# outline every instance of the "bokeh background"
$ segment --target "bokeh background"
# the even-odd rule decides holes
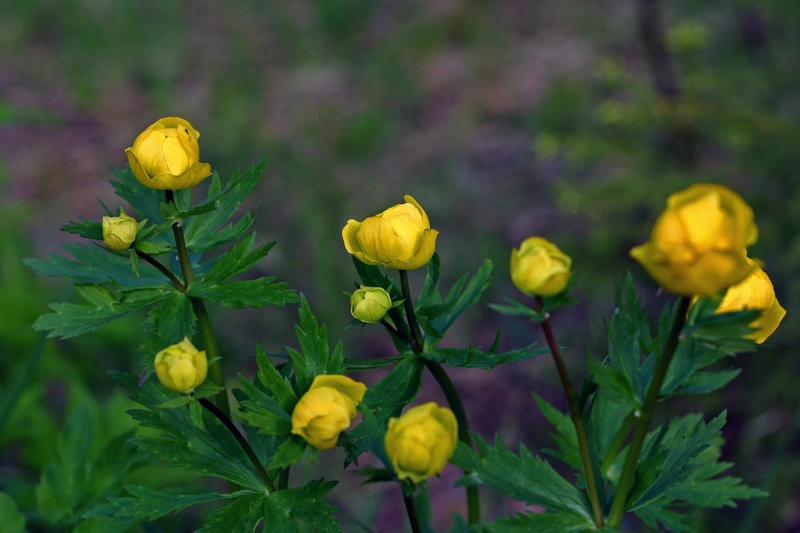
[[[576,381],[585,377],[585,355],[604,355],[603,318],[610,315],[615,281],[630,269],[656,314],[666,299],[626,253],[645,239],[668,194],[698,181],[720,182],[735,189],[754,207],[761,234],[752,254],[763,259],[789,317],[760,351],[725,361],[744,370],[722,393],[664,405],[663,417],[694,410],[710,416],[729,409],[724,457],[736,463],[731,472],[771,495],[730,509],[697,514],[699,531],[791,532],[800,530],[799,363],[800,230],[800,3],[789,0],[697,1],[615,0],[575,3],[546,0],[462,0],[398,1],[341,0],[251,1],[33,0],[0,2],[0,489],[12,494],[37,528],[49,528],[36,514],[35,487],[43,469],[56,458],[55,436],[71,411],[84,404],[91,411],[99,441],[131,427],[124,395],[106,374],[109,369],[141,370],[139,319],[128,320],[78,339],[45,341],[29,327],[49,302],[77,299],[73,290],[59,280],[36,278],[20,259],[57,254],[75,237],[58,231],[60,225],[81,216],[96,219],[120,204],[107,180],[126,163],[124,150],[141,130],[161,116],[185,116],[201,133],[202,158],[224,177],[267,158],[263,184],[247,208],[255,212],[259,240],[278,242],[261,268],[303,292],[336,337],[350,321],[345,292],[357,278],[339,234],[347,219],[371,216],[411,194],[425,207],[439,235],[445,286],[489,258],[495,263],[495,279],[480,305],[466,314],[446,341],[452,346],[489,345],[502,326],[504,350],[543,340],[530,324],[494,313],[484,304],[517,295],[507,276],[509,250],[531,234],[547,236],[573,257],[582,274],[575,291],[580,303],[554,319]],[[542,358],[487,372],[476,370],[453,372],[475,428],[488,437],[498,432],[512,448],[521,442],[537,450],[550,446],[547,428],[530,397],[532,390],[563,407],[564,402],[550,361]],[[293,343],[294,309],[212,311],[230,369],[252,371],[255,342],[276,353]],[[405,520],[396,489],[385,486],[358,487],[358,476],[338,471],[339,456],[322,460],[343,483],[334,493],[346,531],[403,531]],[[347,354],[358,358],[393,354],[378,328],[353,328],[342,334]],[[463,512],[462,494],[445,499],[456,470],[446,470],[442,480],[431,482],[438,529],[452,526],[451,512]],[[191,531],[203,518],[189,514],[153,525],[151,531]],[[142,469],[139,478],[167,486],[187,473]],[[519,508],[496,495],[486,494],[486,515],[502,515]],[[439,399],[435,386],[427,381],[419,399]],[[298,480],[317,474],[314,466],[295,470]]]

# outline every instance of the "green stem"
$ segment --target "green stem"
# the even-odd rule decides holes
[[[628,496],[634,479],[642,447],[643,447],[665,377],[671,361],[678,346],[682,330],[686,320],[686,315],[691,301],[690,297],[683,297],[676,306],[671,327],[661,354],[657,359],[653,375],[647,390],[645,401],[639,415],[639,420],[634,431],[620,476],[608,518],[607,524],[612,527],[619,527],[623,515],[626,509]]]
[[[181,292],[186,292],[186,286],[168,269],[153,257],[146,253],[136,250],[136,255],[162,272]]]
[[[403,498],[405,505],[411,528],[413,533],[422,533],[422,529],[413,499],[413,494],[409,494],[403,489]]]
[[[277,491],[274,486],[266,471],[252,448],[227,415],[211,402],[204,398],[199,399],[200,404],[215,416],[229,431],[234,437],[240,445],[257,471],[269,493]]]
[[[442,365],[430,359],[423,358],[424,363],[435,379],[443,392],[448,403],[456,418],[458,425],[458,439],[472,448],[472,441],[470,436],[467,415],[459,394]],[[411,297],[407,271],[400,270],[401,287],[404,299],[404,305],[409,326],[414,338],[410,348],[418,355],[424,351],[424,341],[416,317]],[[468,517],[469,524],[478,524],[480,520],[480,500],[477,486],[466,486]],[[465,474],[471,473],[465,470]]]
[[[583,468],[589,498],[592,508],[595,525],[599,528],[604,526],[603,514],[593,466],[589,449],[587,434],[583,422],[582,411],[557,342],[548,317],[541,321],[541,326],[545,335],[563,387],[567,397],[571,417],[575,427],[579,448],[579,452]],[[536,298],[539,309],[543,308],[543,299],[537,296]]]
[[[209,371],[210,378],[213,382],[224,389],[225,385],[225,378],[218,346],[207,310],[201,298],[189,297],[197,320],[199,333],[209,360],[214,361],[210,364]],[[178,221],[172,226],[176,244],[178,259],[183,275],[184,283],[187,289],[194,279],[191,262],[185,240],[182,221]],[[223,412],[230,414],[230,407],[227,390],[223,390],[216,400]],[[174,203],[174,191],[166,190],[165,195],[167,203]]]
[[[290,469],[290,465],[280,470],[279,474],[278,483],[278,490],[284,490],[288,488],[289,477]]]
[[[629,434],[635,423],[636,419],[635,412],[633,411],[626,416],[621,426],[611,443],[608,450],[601,463],[601,471],[607,474],[620,451],[623,447]]]

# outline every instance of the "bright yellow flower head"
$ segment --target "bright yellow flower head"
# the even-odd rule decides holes
[[[317,375],[307,392],[299,399],[292,414],[292,433],[299,435],[311,445],[320,450],[332,449],[336,444],[340,433],[348,428],[357,413],[357,406],[363,398],[366,391],[366,386],[343,375]]]
[[[748,262],[753,269],[750,275],[743,281],[728,288],[722,302],[715,312],[720,313],[744,310],[760,310],[762,315],[750,324],[755,330],[750,336],[756,343],[761,344],[775,331],[786,314],[785,310],[777,300],[771,280],[758,264],[748,258]]]
[[[754,243],[758,235],[752,209],[738,194],[724,186],[715,184],[697,184],[669,196],[666,208],[656,222],[649,242],[631,250],[630,255],[641,264],[661,287],[675,294],[686,296],[698,295],[710,297],[743,280],[753,270],[746,260],[746,247]]]
[[[177,117],[165,117],[152,124],[135,139],[132,147],[126,149],[126,153],[132,172],[139,182],[148,188],[162,190],[183,190],[193,187],[212,174],[210,164],[199,162],[199,133],[187,120]]]
[[[353,293],[350,301],[351,309],[351,313],[354,318],[366,323],[375,323],[381,320],[392,306],[392,302],[390,294],[384,289],[380,287],[367,287],[363,285]]]
[[[435,250],[436,239],[439,232],[431,228],[427,214],[412,196],[406,195],[403,200],[407,203],[396,205],[377,215],[367,218],[361,222],[351,219],[341,231],[346,250],[365,264],[376,265],[403,270],[412,270],[420,268],[429,262]]]
[[[384,441],[386,452],[396,472],[399,479],[410,479],[417,484],[426,478],[438,474],[442,470],[454,453],[458,440],[458,424],[451,409],[439,407],[434,401],[408,409],[400,418],[390,418]]]
[[[554,244],[541,237],[531,237],[522,242],[519,249],[513,249],[511,254],[510,267],[512,281],[519,290],[530,296],[551,296],[563,291],[572,274],[570,270],[571,264],[571,258],[565,254]]]
[[[102,217],[102,233],[105,244],[113,251],[120,252],[128,249],[134,241],[136,237],[138,229],[137,221],[120,210],[120,216],[116,217],[110,217],[106,216]]]
[[[189,393],[205,381],[207,375],[208,365],[205,351],[199,351],[186,336],[181,342],[168,347],[162,350],[156,355],[154,367],[161,383],[167,388],[184,394]]]

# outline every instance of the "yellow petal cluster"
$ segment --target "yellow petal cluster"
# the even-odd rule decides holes
[[[522,242],[519,249],[515,248],[512,250],[510,263],[512,281],[519,290],[530,296],[551,296],[563,291],[572,274],[571,269],[571,258],[560,250],[556,245],[541,237],[530,237]]]
[[[785,309],[781,306],[776,297],[773,285],[769,277],[757,263],[748,259],[753,270],[745,280],[735,285],[729,287],[721,303],[716,312],[721,313],[745,310],[758,310],[762,312],[760,316],[749,325],[755,330],[750,336],[756,343],[761,344],[776,330],[786,313]]]
[[[187,120],[177,117],[166,117],[158,120],[142,132],[135,140],[132,146],[125,151],[132,172],[138,181],[146,187],[159,190],[183,190],[193,187],[212,174],[210,164],[199,162],[200,152],[198,140],[200,135]]]
[[[375,323],[381,320],[392,306],[391,296],[386,290],[381,287],[367,287],[363,285],[353,293],[350,301],[351,313],[354,318],[366,323]]]
[[[208,367],[206,352],[198,350],[186,336],[181,342],[170,346],[162,350],[156,355],[154,365],[159,381],[167,388],[182,393],[189,393],[205,381],[207,375]]]
[[[399,479],[409,479],[417,484],[430,476],[438,474],[442,470],[454,453],[458,440],[458,424],[451,409],[439,407],[434,401],[408,409],[400,418],[390,418],[384,442],[386,451]]]
[[[704,183],[697,184],[669,196],[666,207],[654,225],[650,241],[631,250],[630,255],[641,264],[661,287],[677,295],[688,296],[696,295],[711,296],[743,280],[753,270],[746,257],[746,248],[757,240],[758,233],[752,209],[737,193],[722,185]]]
[[[106,216],[102,217],[102,235],[105,244],[113,251],[120,252],[128,249],[135,240],[138,229],[137,221],[120,210],[120,215],[116,217],[110,217]]]
[[[300,398],[292,413],[292,433],[300,436],[312,446],[321,450],[333,448],[336,444],[340,433],[348,428],[357,413],[357,406],[363,398],[366,391],[366,386],[343,375],[317,375],[307,392]]]
[[[375,216],[369,217],[360,222],[350,218],[341,232],[346,250],[365,264],[381,266],[404,270],[412,270],[420,268],[429,262],[435,250],[436,239],[439,232],[431,228],[427,214],[412,196],[406,195],[404,199],[406,203],[396,205]]]

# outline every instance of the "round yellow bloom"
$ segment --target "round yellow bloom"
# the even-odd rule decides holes
[[[410,479],[417,484],[426,478],[438,474],[442,470],[454,453],[458,440],[458,424],[451,409],[440,407],[433,401],[425,404],[413,407],[398,418],[390,418],[384,441],[386,452],[396,472],[399,479]]]
[[[177,117],[165,117],[152,124],[135,139],[133,146],[125,150],[132,172],[139,182],[148,188],[160,190],[183,190],[193,187],[212,174],[210,164],[199,162],[199,133],[187,120]]]
[[[749,336],[758,344],[762,344],[776,329],[786,314],[785,309],[780,305],[776,297],[773,285],[769,277],[758,264],[748,258],[748,262],[753,268],[751,274],[740,283],[729,287],[716,313],[721,313],[745,310],[761,310],[761,316],[749,324],[756,330]]]
[[[565,254],[554,244],[541,237],[530,237],[522,242],[519,249],[512,249],[510,264],[511,278],[515,286],[524,293],[530,296],[551,296],[563,291],[571,276],[571,258]]]
[[[102,217],[102,233],[105,244],[113,251],[120,252],[128,249],[134,241],[136,237],[138,229],[137,221],[120,210],[120,216],[116,217],[110,217],[106,216]]]
[[[340,433],[348,428],[357,413],[357,406],[363,398],[367,388],[364,384],[342,375],[317,375],[307,392],[299,399],[292,414],[292,433],[299,435],[311,445],[320,450],[332,449],[336,444]]]
[[[431,228],[427,214],[412,196],[406,195],[404,199],[406,203],[396,205],[375,216],[369,217],[361,222],[350,219],[341,232],[346,250],[365,264],[382,266],[404,270],[412,270],[420,268],[429,262],[435,250],[436,239],[439,232]]]
[[[185,394],[190,392],[203,383],[207,375],[208,365],[206,351],[199,351],[186,336],[182,341],[160,351],[155,358],[155,370],[160,381],[166,388]]]
[[[746,247],[754,243],[758,235],[752,209],[738,194],[724,186],[715,184],[697,184],[669,196],[666,208],[656,222],[649,242],[631,250],[630,255],[640,263],[660,286],[673,293],[685,296],[699,295],[711,296],[743,280],[753,270],[746,260]]]
[[[362,286],[352,294],[350,301],[351,313],[354,318],[366,323],[375,323],[381,320],[392,306],[391,296],[387,291],[380,287],[366,287]]]

